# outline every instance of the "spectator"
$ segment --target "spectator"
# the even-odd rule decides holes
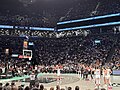
[[[54,90],[54,87],[51,87],[50,90]]]
[[[30,90],[30,89],[27,85],[24,90]]]
[[[72,90],[72,88],[70,87],[68,87],[68,90]]]
[[[44,90],[44,87],[41,83],[40,88],[40,90]]]
[[[76,85],[75,90],[80,90],[78,85],[77,87]]]
[[[2,84],[1,82],[0,84],[0,90],[2,90],[3,89]]]

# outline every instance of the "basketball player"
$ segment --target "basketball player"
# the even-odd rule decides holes
[[[35,75],[36,77],[34,70],[30,76],[30,88],[34,87],[35,83]]]
[[[57,76],[60,77],[60,68],[58,66],[57,72]]]
[[[57,84],[58,84],[62,83],[60,81],[60,68],[57,64],[56,68],[57,66]]]
[[[95,83],[97,88],[99,88],[100,84],[100,75],[101,75],[99,67],[96,67],[96,69],[94,73],[95,75]]]
[[[102,73],[104,81],[104,85],[106,85],[106,80],[105,76],[106,70],[104,66],[102,69]]]
[[[91,79],[93,79],[93,75],[95,70],[94,67],[90,66],[90,73]]]
[[[105,74],[106,82],[107,85],[111,85],[110,76],[110,75],[112,72],[110,68],[108,67],[107,66]]]

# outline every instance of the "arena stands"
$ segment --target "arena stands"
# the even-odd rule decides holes
[[[112,71],[117,70],[119,76],[120,68],[120,26],[114,26],[120,24],[110,24],[109,26],[105,25],[96,27],[70,30],[70,32],[68,28],[66,31],[59,31],[57,24],[58,22],[81,19],[89,17],[104,15],[114,14],[118,13],[118,18],[120,15],[120,0],[61,0],[1,0],[0,3],[0,90],[46,90],[46,86],[37,84],[37,81],[32,88],[26,84],[25,85],[24,89],[22,85],[18,86],[15,82],[26,83],[26,79],[30,80],[29,75],[34,74],[36,80],[38,79],[37,74],[45,75],[49,75],[45,77],[47,80],[51,73],[53,76],[57,76],[57,78],[53,78],[57,81],[58,78],[60,80],[64,78],[56,74],[71,75],[69,74],[77,75],[74,77],[77,77],[76,81],[78,80],[81,82],[96,84],[95,80],[95,69],[100,69],[100,75],[104,75],[103,74],[102,68],[108,69],[109,67]],[[58,85],[52,84],[57,87],[50,87],[50,90],[81,90],[81,87],[74,84],[75,89],[71,86],[62,88]],[[29,48],[32,52],[32,58],[24,58],[23,51]],[[28,48],[24,48],[23,42],[31,43],[31,47],[28,43]],[[73,85],[73,77],[64,77],[68,79],[67,83],[71,80]],[[4,80],[9,81],[9,83],[5,83]],[[107,20],[113,23],[116,21]],[[98,24],[102,24],[98,20]],[[21,78],[17,80],[13,78]],[[96,26],[95,23],[91,26]],[[49,27],[49,30],[44,28]],[[114,74],[110,72],[109,77],[110,79],[110,74]],[[111,86],[110,81],[108,86]],[[88,79],[88,73],[90,77]],[[117,21],[119,21],[116,16]],[[101,80],[104,78],[102,76]],[[104,88],[100,90],[105,90]],[[77,74],[80,72],[80,75]],[[74,24],[76,23],[71,23]],[[88,25],[90,24],[85,24]]]
[[[93,16],[104,15],[108,14],[119,13],[120,11],[120,5],[119,0],[114,1],[114,2],[111,0],[108,1],[92,0],[92,2],[88,0],[81,1],[79,0],[69,0],[69,3],[68,0],[64,1],[57,1],[49,3],[50,2],[36,0],[36,2],[32,4],[25,7],[17,0],[13,2],[7,1],[2,1],[0,6],[1,10],[0,15],[0,24],[11,25],[18,26],[16,25],[25,26],[31,26],[48,27],[56,27],[56,23],[60,21],[63,21],[75,19],[79,19]],[[2,6],[6,3],[11,3],[8,5]],[[38,9],[38,7],[41,8],[45,8],[43,9]],[[13,3],[16,6],[12,6]],[[41,5],[38,4],[42,3],[41,4]],[[61,7],[62,4],[62,9]],[[67,3],[67,7],[66,5]]]
[[[35,54],[36,60],[39,64],[44,65],[49,65],[66,64],[72,63],[74,64],[81,63],[85,63],[89,65],[92,63],[93,64],[95,64],[98,59],[101,63],[105,63],[107,59],[109,53],[112,47],[115,40],[115,38],[113,38],[113,35],[98,35],[92,35],[94,36],[88,35],[87,37],[79,36],[70,37],[54,38],[30,38],[29,40],[34,43],[35,47]],[[22,53],[23,46],[23,42],[25,38],[26,37],[19,37],[4,36],[0,37],[1,49],[2,50],[1,55],[3,54],[2,58],[0,59],[4,59],[4,50],[5,48],[9,48],[11,49],[11,53],[15,53],[20,54]],[[118,57],[113,58],[113,60],[119,58],[118,54],[117,53],[117,48],[116,50],[115,49],[116,53],[115,55]],[[95,40],[100,40],[100,43],[95,43]]]

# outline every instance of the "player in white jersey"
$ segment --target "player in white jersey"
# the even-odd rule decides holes
[[[105,76],[107,85],[111,85],[110,76],[110,75],[112,72],[110,68],[108,66],[106,69]]]
[[[105,86],[106,84],[106,80],[105,76],[106,70],[104,66],[102,69],[102,73],[104,81]]]
[[[100,85],[100,77],[101,73],[99,68],[97,67],[94,73],[95,75],[95,81],[96,87],[99,87]]]
[[[60,73],[61,75],[60,70],[61,70],[59,65],[56,65],[57,73],[57,84],[60,84],[61,82],[61,80]]]
[[[60,76],[60,69],[58,67],[57,72],[57,76]]]

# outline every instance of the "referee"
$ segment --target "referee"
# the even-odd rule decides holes
[[[36,77],[34,70],[30,76],[30,88],[34,87],[35,83],[35,78],[36,80],[35,75]]]

